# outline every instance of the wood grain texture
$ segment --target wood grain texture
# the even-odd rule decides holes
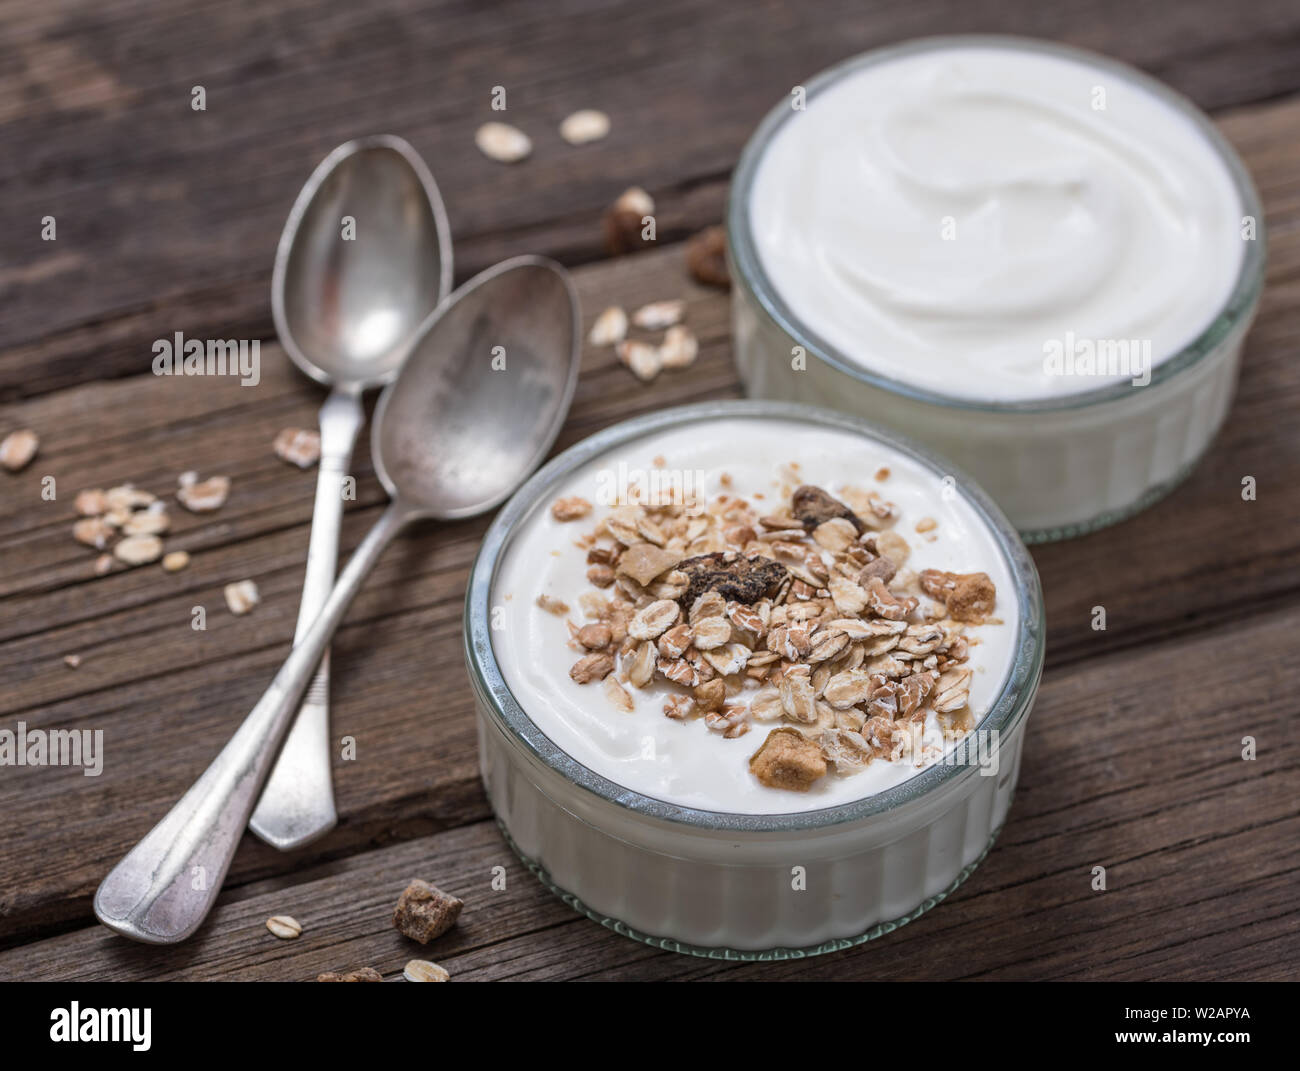
[[[0,399],[22,397],[98,378],[138,374],[154,339],[180,329],[195,337],[267,337],[272,333],[267,295],[275,243],[289,207],[310,170],[335,144],[380,130],[403,135],[428,159],[448,203],[460,279],[510,254],[544,251],[574,265],[600,256],[599,213],[626,186],[640,184],[656,196],[661,240],[674,240],[721,216],[730,169],[757,120],[799,83],[830,64],[868,48],[931,33],[1007,32],[1052,38],[1115,55],[1161,76],[1207,109],[1223,110],[1300,90],[1300,8],[1288,0],[1263,0],[1227,7],[1214,0],[1138,6],[1119,0],[1042,5],[1006,0],[907,0],[723,3],[700,0],[459,3],[403,0],[210,4],[200,0],[49,3],[15,0],[6,6],[0,51],[0,274]],[[526,167],[502,167],[472,149],[473,130],[491,117],[490,96],[495,85],[507,88],[507,118],[532,134],[536,148]],[[560,141],[555,127],[567,113],[596,103],[614,117],[610,138],[577,151]],[[41,219],[58,220],[58,241],[41,241]],[[191,90],[199,84],[207,93],[206,111],[191,110]]]
[[[392,932],[387,912],[408,877],[426,876],[468,899],[462,927],[426,952],[461,978],[1271,978],[1297,975],[1297,663],[1292,650],[1300,603],[1300,448],[1295,432],[1300,393],[1300,96],[1300,10],[1267,1],[1228,13],[1200,0],[1155,14],[1118,4],[902,3],[563,5],[286,4],[37,5],[21,0],[0,14],[0,221],[15,239],[0,250],[0,434],[25,424],[41,431],[42,453],[21,475],[0,474],[0,726],[104,729],[105,773],[0,768],[0,977],[310,978],[322,970],[374,965],[391,977],[419,950]],[[278,462],[269,443],[283,426],[311,426],[323,395],[266,342],[259,386],[147,375],[150,340],[165,335],[267,338],[270,252],[299,183],[333,143],[383,127],[409,137],[438,174],[455,229],[459,277],[512,252],[546,252],[573,264],[584,312],[683,295],[702,347],[695,369],[642,386],[605,351],[589,350],[560,449],[615,421],[662,406],[740,394],[731,362],[727,297],[688,282],[679,237],[721,216],[728,172],[753,123],[792,83],[859,48],[916,34],[982,28],[1050,35],[1134,60],[1213,108],[1259,184],[1271,237],[1268,286],[1245,352],[1239,397],[1212,453],[1169,498],[1130,522],[1071,543],[1034,548],[1048,603],[1048,671],[1027,739],[1019,796],[997,847],[950,903],[894,935],[848,954],[780,965],[733,967],[652,951],[572,914],[517,864],[495,830],[477,775],[471,702],[460,655],[463,584],[487,520],[420,527],[390,549],[352,608],[334,646],[333,735],[356,737],[358,760],[335,764],[340,827],[292,857],[245,837],[217,911],[196,941],[173,951],[133,947],[90,924],[89,899],[97,882],[205,767],[287,654],[296,614],[315,477]],[[173,506],[168,548],[191,551],[190,568],[170,576],[154,566],[94,576],[95,553],[70,539],[75,492],[126,480],[168,496],[183,470],[230,475],[234,490],[221,511],[200,517]],[[601,260],[599,211],[634,182],[657,195],[662,248],[636,257]],[[534,159],[506,170],[468,148],[493,84],[509,86],[511,115],[539,144]],[[383,497],[362,442],[342,538],[346,554],[378,515]],[[610,140],[574,151],[549,134],[566,111],[595,102],[615,117]],[[226,612],[220,588],[243,577],[257,581],[264,603],[243,619]],[[261,922],[285,911],[308,926],[300,942],[277,943]],[[46,210],[59,217],[58,253],[34,239]],[[209,112],[188,112],[189,85],[208,87]],[[1091,892],[1092,866],[1108,867],[1109,891]],[[1244,735],[1260,742],[1255,763],[1238,758]],[[509,868],[506,893],[488,886],[495,865]],[[1257,478],[1258,500],[1241,500],[1244,475]],[[1093,606],[1107,607],[1107,631],[1091,629]],[[197,605],[207,608],[206,632],[188,627]],[[57,478],[57,500],[39,497],[45,475]]]
[[[168,950],[130,945],[96,925],[0,953],[0,977],[108,979],[133,978],[311,979],[320,971],[372,965],[391,978],[414,955],[435,959],[461,980],[553,978],[1009,979],[1300,978],[1294,892],[1300,871],[1300,819],[1294,808],[1300,749],[1285,696],[1300,690],[1300,664],[1293,659],[1236,681],[1226,703],[1222,666],[1245,664],[1300,626],[1300,608],[1293,607],[1222,634],[1211,631],[1065,667],[1047,676],[1031,718],[1015,805],[994,850],[950,901],[889,937],[846,952],[783,964],[729,965],[657,951],[610,932],[572,912],[519,866],[492,821],[481,821],[230,889],[193,942]],[[393,931],[390,911],[406,881],[422,876],[467,901],[458,930],[422,950]],[[278,912],[291,914],[305,925],[300,941],[277,942],[262,923]],[[1243,734],[1257,739],[1258,758],[1241,758]],[[1094,866],[1106,867],[1106,891],[1092,890]],[[506,890],[492,889],[493,867],[506,867]]]

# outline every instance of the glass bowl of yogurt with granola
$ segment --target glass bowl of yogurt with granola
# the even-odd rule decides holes
[[[1034,567],[1012,527],[982,491],[951,465],[854,417],[778,402],[717,402],[669,410],[618,424],[569,449],[532,478],[494,520],[472,571],[466,608],[466,654],[477,705],[482,776],[499,821],[517,851],[542,880],[585,913],[627,934],[679,951],[728,956],[805,955],[867,940],[899,925],[946,895],[983,858],[1007,815],[1043,656],[1042,600]]]

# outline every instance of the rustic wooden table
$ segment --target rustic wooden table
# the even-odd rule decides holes
[[[1045,5],[1007,0],[570,3],[263,2],[9,2],[0,13],[0,294],[0,433],[25,425],[41,433],[39,458],[19,475],[0,474],[0,727],[103,729],[106,764],[98,779],[71,768],[0,768],[0,978],[312,979],[318,971],[370,965],[395,978],[414,949],[390,927],[389,907],[410,876],[428,877],[467,901],[461,925],[428,951],[458,979],[940,979],[1293,978],[1300,974],[1300,742],[1297,735],[1300,605],[1300,7],[1290,0],[1224,6],[1213,0],[1136,8],[1120,0]],[[523,871],[497,832],[477,776],[471,700],[460,656],[462,585],[486,521],[424,527],[391,549],[351,611],[334,645],[334,735],[356,737],[357,760],[336,764],[340,826],[308,850],[284,856],[247,836],[213,917],[193,941],[167,950],[134,945],[95,925],[89,903],[97,882],[205,767],[286,655],[296,614],[315,478],[272,457],[269,442],[283,426],[311,426],[323,394],[290,366],[274,342],[268,296],[275,239],[302,180],[333,145],[384,130],[406,136],[435,170],[453,223],[458,281],[506,255],[540,251],[573,265],[587,324],[604,305],[684,296],[703,348],[696,373],[641,386],[604,351],[589,351],[561,448],[613,421],[672,403],[737,395],[725,296],[687,281],[681,240],[722,216],[730,168],[763,111],[815,71],[865,48],[927,32],[1018,31],[1086,46],[1138,63],[1212,111],[1253,172],[1264,199],[1271,246],[1267,290],[1246,351],[1238,400],[1211,454],[1173,495],[1136,519],[1082,540],[1036,549],[1049,618],[1048,667],[1028,735],[1018,798],[995,850],[950,902],[887,938],[836,956],[741,966],[653,951],[578,916]],[[70,539],[75,492],[125,481],[168,495],[183,469],[232,477],[225,508],[201,517],[176,508],[169,548],[190,551],[190,568],[170,575],[153,566],[95,576],[94,553]],[[151,376],[151,341],[178,331],[195,338],[264,338],[261,385]],[[645,186],[658,203],[658,249],[612,261],[602,252],[601,210],[628,185]],[[535,136],[534,156],[513,168],[490,162],[472,148],[496,84],[508,87],[509,118]],[[343,532],[345,554],[378,515],[382,495],[363,445]],[[553,134],[562,116],[587,105],[610,112],[608,139],[576,150]],[[265,601],[245,618],[224,610],[222,585],[252,577]],[[296,943],[277,942],[261,924],[274,913],[293,913],[307,928]],[[190,629],[193,606],[207,607],[207,631]],[[57,241],[41,241],[42,217],[56,217]],[[1242,477],[1257,479],[1258,500],[1242,501]],[[1107,891],[1092,890],[1093,867],[1107,868]],[[496,865],[509,871],[504,892],[489,886]],[[41,499],[44,476],[57,478],[57,500]],[[1108,629],[1090,627],[1095,605],[1107,608]],[[205,87],[206,111],[191,110],[193,86]],[[1245,736],[1257,740],[1257,759],[1241,760]]]

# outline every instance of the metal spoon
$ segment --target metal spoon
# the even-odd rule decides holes
[[[319,614],[298,642],[268,689],[219,755],[175,806],[104,879],[95,896],[94,909],[101,922],[128,937],[158,945],[182,941],[196,930],[214,902],[272,761],[313,672],[354,595],[388,543],[399,530],[416,518],[457,519],[487,511],[502,502],[544,458],[564,421],[576,381],[580,342],[577,300],[567,274],[550,260],[521,256],[479,274],[444,302],[421,330],[404,367],[379,400],[371,432],[375,472],[393,500],[345,566]]]
[[[451,289],[452,255],[448,224],[439,191],[425,164],[405,140],[385,134],[351,141],[335,149],[315,170],[295,201],[279,242],[272,281],[272,308],[278,336],[291,360],[310,377],[333,388],[320,411],[321,452],[308,555],[295,640],[306,634],[334,583],[343,506],[342,485],[363,418],[361,394],[394,378],[420,325]],[[329,737],[329,651],[324,655],[249,824],[256,835],[283,851],[300,846],[331,830],[337,821],[332,788]]]

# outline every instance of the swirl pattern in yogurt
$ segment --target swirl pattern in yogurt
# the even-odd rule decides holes
[[[1168,101],[1114,68],[1020,47],[968,43],[906,52],[845,72],[817,92],[777,130],[758,165],[749,203],[750,224],[763,270],[786,305],[815,334],[853,363],[907,385],[966,400],[1010,402],[1073,394],[1133,377],[1179,352],[1206,328],[1232,291],[1243,259],[1241,203],[1222,155],[1197,127]],[[1074,357],[1125,344],[1130,364],[1115,371],[1066,374]]]

